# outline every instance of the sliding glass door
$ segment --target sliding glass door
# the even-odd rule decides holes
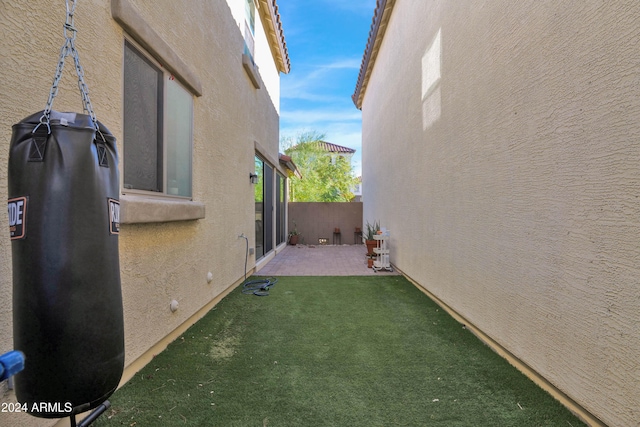
[[[255,200],[255,245],[256,259],[263,257],[265,253],[264,242],[264,166],[264,162],[257,155],[255,158],[255,173],[257,174],[258,178],[254,188]]]
[[[255,238],[256,258],[257,260],[273,250],[274,234],[274,168],[257,155],[255,158],[255,172],[258,176],[258,181],[254,189],[255,195]]]
[[[281,174],[277,172],[276,187],[276,246],[286,241],[285,231],[286,231],[285,223],[286,219],[286,204],[285,197],[286,193],[285,188],[285,177]]]

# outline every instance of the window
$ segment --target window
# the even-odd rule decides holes
[[[255,34],[255,14],[256,8],[254,0],[245,0],[245,27],[244,31],[245,47],[245,52],[253,61],[255,46],[254,40]]]
[[[190,198],[192,194],[192,148],[193,96],[185,89],[167,72],[145,55],[127,40],[125,44],[124,68],[124,190],[132,189]]]

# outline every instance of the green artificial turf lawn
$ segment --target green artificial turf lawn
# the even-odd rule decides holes
[[[577,426],[584,425],[565,408],[481,342],[472,334],[401,276],[371,277],[281,277],[267,298],[242,294],[240,287],[234,291],[111,397],[112,407],[93,425],[100,426],[316,426]]]

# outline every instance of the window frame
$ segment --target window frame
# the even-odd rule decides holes
[[[161,72],[161,87],[157,88],[162,98],[158,100],[158,121],[162,121],[158,126],[158,145],[162,149],[157,151],[160,158],[156,162],[161,183],[160,191],[147,190],[136,188],[125,188],[125,171],[127,166],[126,149],[127,142],[123,125],[123,152],[122,161],[123,165],[122,184],[122,195],[141,195],[151,197],[174,199],[189,201],[193,199],[193,188],[194,176],[193,163],[195,100],[196,94],[188,87],[172,75],[152,54],[133,39],[125,35],[123,45],[123,89],[126,77],[124,56],[127,48],[131,50],[156,69]],[[191,99],[191,105],[189,129],[190,130],[188,152],[189,150],[190,195],[186,196],[169,193],[167,166],[167,151],[169,144],[167,140],[167,101],[167,85],[169,80],[183,90]],[[123,115],[126,93],[123,93]]]
[[[256,13],[258,8],[254,0],[244,0],[245,6],[244,28],[242,29],[244,41],[244,49],[243,53],[249,57],[252,64],[254,64],[255,48]]]

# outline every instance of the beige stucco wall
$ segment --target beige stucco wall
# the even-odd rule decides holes
[[[640,419],[640,341],[637,334],[640,326],[640,101],[640,3],[635,0],[617,1],[443,1],[397,0],[363,102],[363,195],[365,220],[379,219],[391,232],[391,262],[610,426],[637,426]]]
[[[266,89],[255,90],[242,65],[243,39],[225,0],[203,0],[184,2],[149,0],[128,0],[139,15],[195,74],[202,84],[202,96],[194,98],[193,157],[193,200],[205,205],[205,217],[199,220],[145,224],[123,224],[120,236],[120,251],[126,339],[126,365],[130,364],[227,288],[243,278],[246,242],[237,236],[243,232],[254,246],[254,190],[247,175],[254,170],[255,142],[271,158],[278,159],[278,113]],[[0,198],[7,198],[7,157],[12,124],[44,108],[62,44],[62,25],[65,19],[64,1],[55,7],[48,1],[2,1],[0,13],[0,37],[2,44],[0,75],[0,140],[5,141],[0,146]],[[78,2],[75,23],[78,29],[77,44],[97,117],[115,134],[122,153],[123,29],[112,19],[110,0],[86,0]],[[0,241],[0,354],[12,349],[12,305],[11,253],[8,233]],[[62,86],[53,108],[60,111],[82,111],[72,62],[68,61]],[[51,421],[0,412],[0,425],[24,426],[49,425]],[[7,214],[4,208],[0,213],[0,229],[8,230]],[[0,392],[0,400],[13,399],[4,384]],[[179,309],[174,314],[168,309],[171,299],[179,301]],[[207,283],[208,272],[213,273],[213,282]],[[249,270],[256,260],[249,256]]]
[[[288,230],[298,230],[300,244],[317,245],[320,238],[327,239],[327,245],[340,244],[344,245],[363,244],[361,235],[358,239],[354,234],[356,227],[362,229],[362,212],[363,206],[361,202],[290,202],[288,206]],[[340,228],[340,235],[334,235],[335,228]]]

